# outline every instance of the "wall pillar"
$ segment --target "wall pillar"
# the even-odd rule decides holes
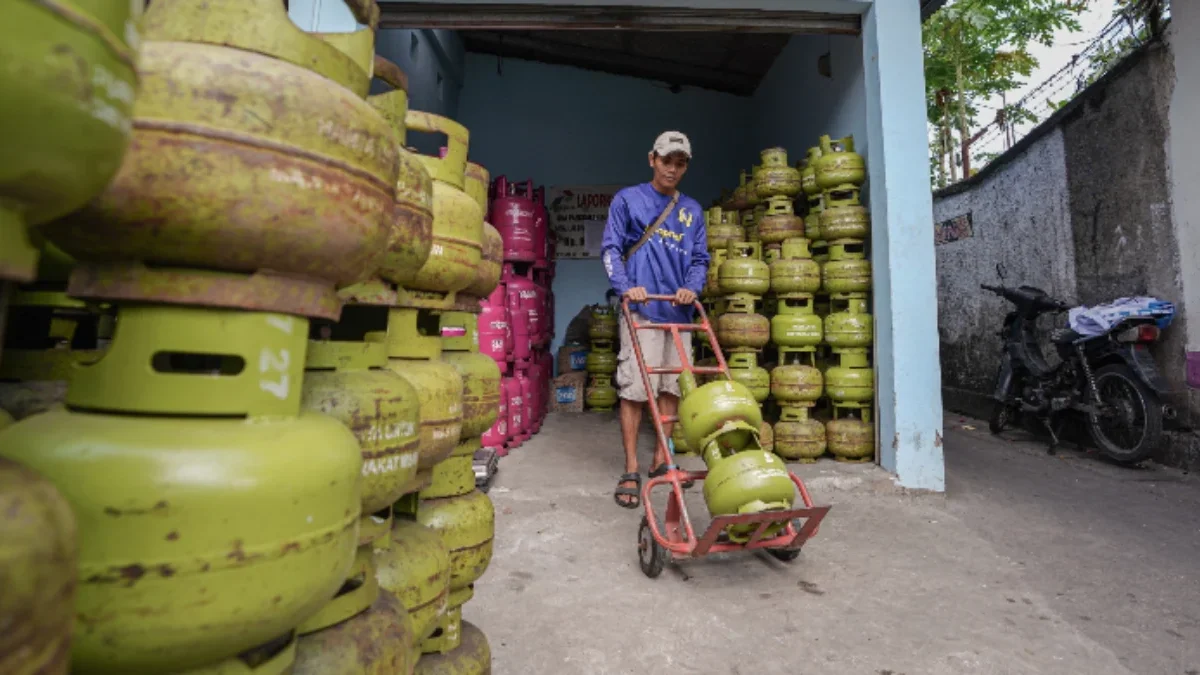
[[[1179,310],[1186,312],[1200,311],[1200,269],[1194,263],[1200,253],[1200,196],[1195,189],[1195,177],[1200,175],[1200,132],[1194,121],[1200,117],[1200,6],[1193,2],[1180,2],[1173,4],[1169,41],[1174,64],[1175,78],[1169,112],[1168,158],[1174,226],[1179,249],[1182,296]],[[1189,386],[1200,387],[1200,320],[1193,318],[1186,322],[1186,343]]]
[[[296,25],[308,32],[324,32],[328,33],[353,32],[364,26],[358,24],[350,10],[343,0],[291,0],[288,5],[289,16]]]
[[[875,306],[877,387],[881,465],[896,474],[898,483],[907,488],[944,491],[941,383],[938,342],[936,265],[932,227],[932,196],[928,175],[928,152],[919,2],[888,0],[874,3],[865,13],[863,41],[866,84],[870,201],[872,220],[872,257]]]

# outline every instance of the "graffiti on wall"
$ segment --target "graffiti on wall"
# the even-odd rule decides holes
[[[971,211],[964,214],[934,224],[935,245],[941,245],[973,237],[973,224]]]

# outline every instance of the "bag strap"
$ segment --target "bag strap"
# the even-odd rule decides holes
[[[645,230],[640,240],[633,245],[623,256],[623,261],[627,262],[637,250],[639,250],[662,225],[666,219],[673,211],[678,202],[680,192],[676,191],[667,206],[658,217],[654,223]]]

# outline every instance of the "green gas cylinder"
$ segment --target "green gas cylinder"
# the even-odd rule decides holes
[[[614,350],[615,346],[610,339],[593,340],[592,347],[585,359],[585,371],[592,374],[612,375],[617,369],[617,354]]]
[[[442,360],[456,369],[463,382],[461,439],[482,436],[494,423],[498,415],[501,383],[501,376],[499,368],[493,359],[479,352],[479,344],[477,315],[466,312],[443,312],[441,318]]]
[[[825,343],[836,349],[845,348],[863,348],[871,346],[873,339],[873,317],[868,311],[866,294],[839,293],[830,295],[831,312],[824,320]]]
[[[779,404],[783,406],[814,403],[822,396],[824,388],[824,379],[820,370],[816,368],[812,352],[797,351],[789,348],[781,348],[780,363],[770,372],[770,393]]]
[[[742,227],[743,237],[742,241],[756,241],[758,236],[757,233],[757,221],[755,217],[755,210],[749,207],[740,212],[740,223]]]
[[[414,675],[491,675],[491,657],[490,646],[484,633],[470,622],[461,621],[461,634],[459,646],[452,650],[443,654],[432,653],[422,655],[415,668]]]
[[[760,154],[761,168],[756,187],[757,195],[764,200],[778,197],[793,198],[801,192],[801,179],[800,172],[789,165],[786,148],[778,147],[763,150]]]
[[[5,632],[0,635],[0,672],[13,675],[66,675],[69,671],[69,648],[72,633],[73,609],[78,560],[76,524],[70,505],[53,485],[33,471],[11,460],[0,458],[0,512],[6,515],[0,523],[0,589],[0,617],[4,617]]]
[[[692,372],[684,372],[680,377],[681,399],[678,416],[689,445],[694,448],[705,448],[714,441],[721,451],[739,451],[755,440],[753,432],[761,426],[762,418],[761,409],[750,390],[744,385],[730,380],[719,379],[699,387]],[[750,433],[735,424],[742,423],[749,426]]]
[[[752,165],[751,176],[747,184],[746,195],[746,200],[749,207],[754,208],[766,201],[758,195],[758,186],[763,174],[763,168],[761,164]]]
[[[717,332],[718,340],[723,349],[734,350],[742,349],[757,350],[766,345],[770,337],[770,321],[764,316],[753,312],[754,308],[753,301],[742,298],[730,299],[726,311],[717,319]]]
[[[744,385],[751,393],[756,401],[761,403],[767,399],[771,392],[771,382],[769,373],[758,365],[756,355],[752,353],[734,353],[729,356],[727,365],[732,379]]]
[[[476,270],[475,280],[463,291],[468,295],[479,298],[486,298],[494,291],[501,278],[503,261],[503,240],[498,230],[491,224],[484,221],[481,228],[481,261]],[[490,178],[489,172],[479,164],[467,162],[465,173],[465,181],[464,190],[475,202],[479,206],[481,213],[486,215],[488,211],[488,190]]]
[[[805,237],[805,224],[803,219],[794,213],[792,202],[786,197],[771,197],[758,226],[758,234],[760,241],[764,244],[780,244],[788,239]]]
[[[761,248],[758,242],[736,242],[728,244],[726,260],[721,264],[718,274],[720,291],[725,294],[743,294],[759,298],[768,291],[770,286],[770,276],[769,267],[761,259]]]
[[[618,332],[618,320],[616,312],[612,307],[604,306],[597,306],[592,309],[588,329],[588,338],[593,341],[605,340],[610,341],[616,341]]]
[[[827,134],[820,137],[821,154],[816,164],[815,178],[817,186],[823,191],[837,188],[861,186],[866,180],[865,163],[861,155],[855,153],[853,137],[849,136],[834,141]]]
[[[38,226],[80,208],[105,188],[120,166],[129,141],[137,77],[138,36],[137,23],[143,4],[126,0],[92,0],[85,2],[17,0],[6,3],[0,29],[0,91],[4,92],[4,105],[0,109],[0,145],[4,159],[0,166],[0,194],[5,195],[0,210],[0,281],[33,282],[37,271],[38,251],[25,228]]]
[[[460,496],[468,493],[476,488],[473,464],[474,453],[482,447],[480,436],[462,439],[451,455],[433,468],[430,484],[419,492],[421,499],[429,499]]]
[[[449,551],[443,538],[436,532],[418,523],[414,516],[398,509],[392,528],[390,546],[377,546],[375,552],[378,581],[383,595],[390,594],[399,599],[410,615],[416,644],[431,636],[447,612],[449,599],[450,567]]]
[[[814,293],[820,290],[821,282],[821,267],[811,256],[808,239],[800,238],[793,238],[785,241],[781,245],[779,258],[769,264],[770,276],[770,290],[777,295],[793,293]]]
[[[421,404],[420,422],[419,471],[424,482],[435,465],[450,455],[459,440],[463,424],[463,380],[455,366],[443,361],[439,318],[427,311],[408,308],[389,308],[387,333],[367,333],[367,341],[383,341],[387,345],[389,369],[406,379],[418,393]]]
[[[363,455],[362,506],[363,520],[360,524],[360,544],[372,541],[388,531],[390,521],[375,522],[370,516],[390,507],[400,496],[416,490],[420,440],[420,403],[417,391],[408,381],[387,369],[386,345],[379,342],[309,340],[301,407],[328,415],[344,423],[357,437]]]
[[[172,671],[172,675],[293,675],[296,657],[298,637],[293,631],[245,651],[236,656],[218,663],[180,671]]]
[[[394,675],[412,673],[416,662],[414,650],[415,638],[411,620],[405,608],[397,598],[387,593],[381,593],[369,610],[327,629],[301,637],[298,643],[293,675]]]
[[[707,446],[703,454],[708,470],[703,489],[705,501],[712,516],[789,510],[795,502],[795,487],[783,462],[773,454],[761,449],[755,437],[753,447],[730,453],[723,453],[715,443]],[[727,533],[732,541],[741,542],[747,541],[759,524],[735,525],[728,528]],[[774,536],[788,524],[786,520],[768,527],[763,537]],[[752,429],[753,436],[757,436],[761,423]]]
[[[395,188],[399,164],[395,129],[365,100],[371,77],[374,31],[361,30],[337,40],[366,55],[357,61],[326,39],[305,33],[290,20],[283,5],[269,0],[171,0],[150,3],[142,20],[132,142],[119,171],[103,192],[69,217],[42,226],[47,236],[75,259],[106,262],[136,260],[154,264],[249,273],[265,269],[280,275],[351,284],[374,276],[387,251],[395,206]],[[231,105],[254,114],[230,114]]]
[[[394,90],[368,97],[368,101],[385,119],[395,132],[399,163],[395,191],[395,200],[386,254],[380,264],[379,275],[396,284],[410,283],[429,257],[433,236],[433,179],[416,154],[407,149],[407,129],[405,121],[409,106],[407,79],[396,65],[379,56],[375,56],[376,76],[394,86]]]
[[[715,298],[722,295],[719,278],[719,270],[721,266],[727,258],[728,253],[727,249],[716,249],[711,252],[711,257],[706,276],[706,282],[701,295],[706,298]]]
[[[807,293],[791,293],[777,297],[777,313],[770,321],[770,339],[778,348],[811,348],[821,343],[823,336],[823,323],[821,318],[814,313],[814,296]]]
[[[612,384],[610,375],[593,375],[585,391],[585,403],[589,409],[600,411],[610,411],[616,406],[618,399],[618,392]]]
[[[768,452],[774,452],[774,432],[771,424],[764,420],[763,424],[761,425],[759,439],[762,449]]]
[[[857,412],[861,417],[849,415],[833,419],[826,425],[828,450],[837,460],[847,462],[864,462],[873,461],[875,452],[875,429],[870,420],[870,409],[862,409]],[[839,412],[835,405],[835,415]]]
[[[801,184],[803,193],[808,197],[812,197],[820,194],[822,190],[817,183],[816,178],[816,169],[821,157],[821,149],[818,147],[813,147],[808,150],[805,164],[801,171]]]
[[[737,211],[725,211],[718,207],[712,210],[713,218],[706,223],[706,230],[707,238],[706,245],[710,252],[725,250],[730,242],[743,241],[745,233],[741,225]]]
[[[428,260],[407,287],[417,290],[447,293],[464,290],[474,282],[482,258],[483,212],[476,201],[464,191],[469,132],[465,127],[450,119],[429,113],[410,110],[405,119],[409,130],[441,134],[447,139],[446,153],[443,157],[419,156],[434,180],[433,199],[433,246]]]
[[[362,457],[356,437],[333,418],[300,410],[308,321],[282,314],[143,305],[120,307],[118,325],[110,350],[97,362],[79,368],[68,389],[65,408],[30,417],[0,433],[0,453],[51,479],[71,504],[78,522],[80,559],[72,656],[72,672],[139,674],[185,670],[219,662],[287,633],[326,605],[346,579],[354,562],[361,505]]]
[[[467,494],[453,497],[422,500],[417,513],[417,521],[441,535],[449,551],[451,569],[449,608],[454,609],[468,601],[473,596],[473,584],[483,575],[491,561],[494,530],[494,508],[488,495],[476,490]]]
[[[871,282],[871,265],[866,258],[864,242],[856,240],[840,240],[829,243],[829,261],[822,266],[822,288],[827,293],[864,293],[870,290]]]
[[[775,426],[775,453],[786,460],[804,463],[811,463],[824,454],[827,447],[826,430],[822,422],[809,418],[809,408],[800,406],[785,406],[781,413],[780,419]]]
[[[858,194],[852,191],[846,196],[841,196],[831,192],[825,194],[825,207],[819,216],[820,230],[823,238],[832,241],[844,239],[866,240],[870,234],[870,216],[866,208],[860,204]]]
[[[822,240],[812,240],[810,246],[811,254],[813,259],[822,265],[830,260],[829,242]]]
[[[763,259],[768,265],[769,268],[782,257],[782,245],[775,243],[777,244],[766,244],[763,248]]]
[[[839,357],[839,364],[830,366],[825,372],[826,392],[835,405],[860,404],[871,401],[874,395],[874,370],[869,364],[867,349],[842,349],[835,355]]]

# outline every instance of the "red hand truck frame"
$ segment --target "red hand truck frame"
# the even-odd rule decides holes
[[[781,561],[792,561],[799,555],[801,546],[817,533],[819,526],[831,506],[815,506],[802,480],[789,470],[789,476],[798,490],[804,504],[803,508],[752,514],[716,516],[699,539],[695,535],[685,506],[683,482],[705,480],[708,471],[686,471],[675,466],[664,427],[665,423],[678,423],[678,415],[665,416],[660,413],[656,393],[651,386],[650,375],[678,375],[688,371],[695,375],[720,375],[732,379],[712,326],[701,303],[693,302],[701,321],[687,324],[656,324],[635,322],[628,298],[622,298],[622,310],[644,385],[657,438],[656,457],[668,467],[666,473],[651,479],[642,487],[641,501],[645,508],[638,539],[640,564],[643,572],[651,578],[658,577],[666,563],[699,558],[711,553],[764,549]],[[677,368],[661,367],[647,368],[638,337],[640,329],[669,331],[683,366]],[[683,345],[681,332],[701,332],[706,334],[717,362],[717,367],[696,367]],[[757,528],[745,543],[718,541],[719,536],[729,525],[756,524]],[[661,486],[670,486],[663,528],[659,527],[650,497],[653,490]],[[767,528],[781,521],[787,521],[785,529],[770,538],[764,538]],[[645,300],[674,302],[674,295],[647,295]]]

